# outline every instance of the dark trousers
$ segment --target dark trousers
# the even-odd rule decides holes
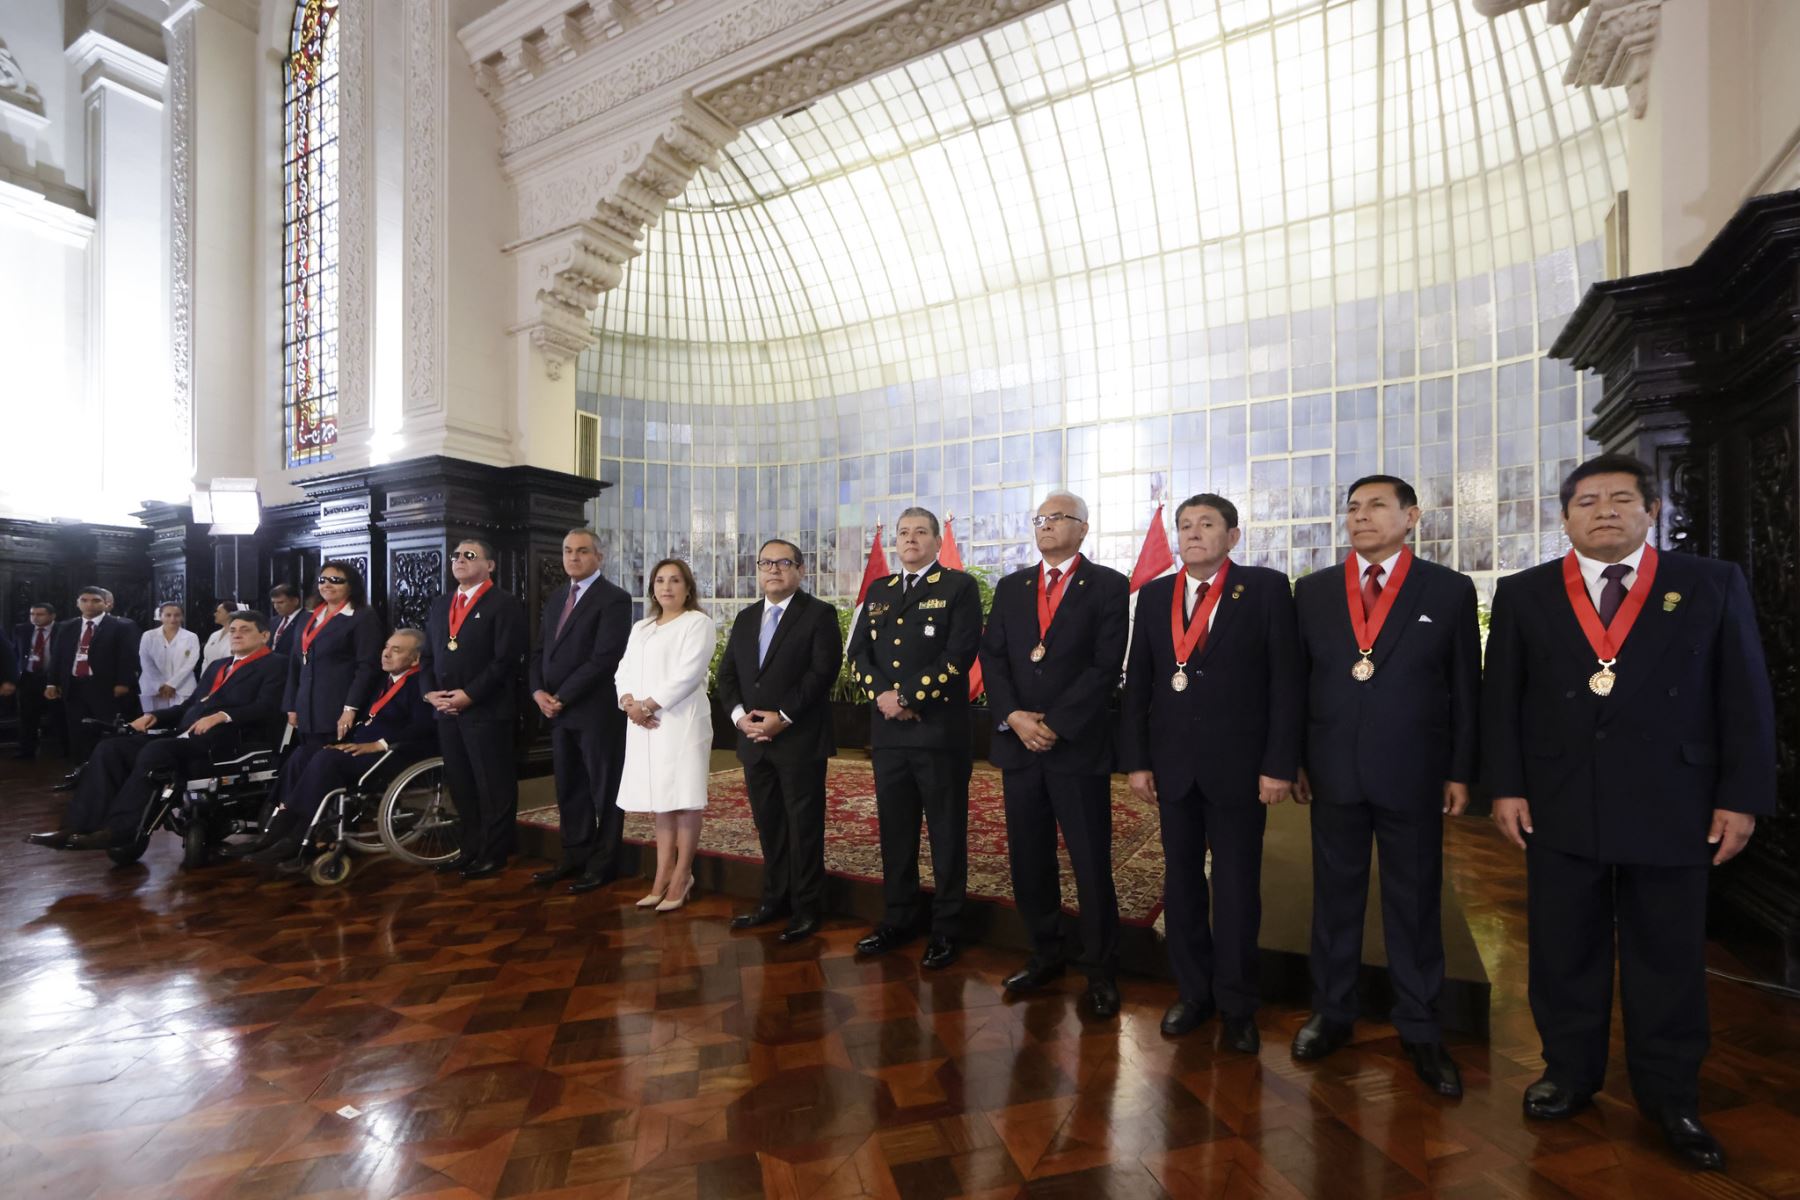
[[[1091,979],[1112,979],[1116,971],[1119,934],[1119,915],[1112,865],[1111,781],[1108,775],[1073,775],[1047,771],[1039,764],[1002,773],[1010,867],[1015,903],[1033,940],[1033,960],[1044,966],[1064,960],[1061,878],[1057,853],[1057,831],[1060,826],[1075,875],[1082,951],[1077,963]]]
[[[382,760],[381,754],[358,756],[317,744],[299,746],[291,752],[283,766],[281,781],[281,807],[270,819],[267,833],[275,839],[307,832],[318,813],[321,800],[332,791],[353,786]]]
[[[744,765],[745,782],[764,860],[761,906],[776,909],[786,908],[796,916],[818,916],[822,913],[825,878],[824,845],[827,759],[815,759],[792,764],[778,764],[766,759]]]
[[[156,737],[134,733],[102,740],[95,749],[81,775],[62,827],[75,832],[96,832],[103,829],[134,835],[152,798],[151,775],[171,769],[183,777],[177,782],[185,783],[188,778],[203,778],[211,774],[214,751],[221,747],[219,738],[178,738],[170,734]]]
[[[461,819],[462,856],[472,861],[504,861],[513,851],[518,798],[517,774],[514,763],[511,721],[442,717],[437,720],[439,746],[444,760],[445,779]]]
[[[968,795],[972,758],[967,750],[876,748],[871,753],[876,791],[885,905],[883,923],[907,931],[917,927],[922,908],[918,862],[921,816],[927,824],[935,888],[931,904],[931,932],[934,937],[958,938],[966,895]]]
[[[44,699],[44,691],[47,684],[46,676],[40,672],[21,672],[16,683],[17,741],[18,751],[22,757],[30,757],[35,755],[51,702]]]
[[[1542,1041],[1546,1076],[1585,1094],[1603,1085],[1608,1052],[1616,948],[1630,1084],[1640,1109],[1654,1118],[1671,1107],[1692,1113],[1698,1101],[1698,1073],[1709,1044],[1705,959],[1705,921],[1709,866],[1613,865],[1531,845],[1527,853],[1530,1005]]]
[[[108,722],[121,715],[128,715],[136,706],[136,696],[114,697],[111,685],[98,678],[91,676],[87,678],[71,678],[61,689],[62,702],[68,731],[69,757],[78,764],[87,762],[104,732],[99,727],[83,724],[84,720],[90,718]]]
[[[551,736],[563,862],[597,876],[615,872],[623,825],[623,813],[616,804],[624,753],[624,723],[622,719],[615,726],[610,722],[597,726],[553,726]]]
[[[1337,1023],[1350,1024],[1358,1014],[1356,989],[1360,967],[1372,845],[1379,856],[1382,919],[1393,997],[1392,1021],[1402,1038],[1418,1043],[1440,1040],[1436,1004],[1446,971],[1441,926],[1442,857],[1442,811],[1436,804],[1397,810],[1357,801],[1346,803],[1315,802],[1311,806],[1313,889],[1310,959],[1314,1011]]]
[[[1164,895],[1166,940],[1181,998],[1196,1003],[1212,1002],[1225,1017],[1252,1016],[1260,1003],[1258,938],[1261,912],[1260,883],[1266,808],[1255,802],[1213,803],[1196,786],[1180,797],[1159,796],[1160,833],[1166,862]],[[1204,863],[1207,848],[1212,850],[1210,902]]]

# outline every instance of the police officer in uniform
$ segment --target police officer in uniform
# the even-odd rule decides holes
[[[850,637],[849,658],[874,707],[870,744],[875,779],[886,907],[880,924],[856,945],[860,954],[879,955],[904,943],[916,928],[921,902],[917,862],[921,811],[928,825],[934,878],[930,937],[922,966],[944,968],[955,960],[966,888],[968,787],[972,766],[967,673],[978,655],[982,616],[978,585],[970,574],[938,565],[941,529],[933,512],[913,506],[902,513],[897,528],[897,553],[904,570],[872,588]]]

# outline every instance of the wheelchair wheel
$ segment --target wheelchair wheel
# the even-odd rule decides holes
[[[380,837],[391,853],[402,860],[415,865],[431,865],[453,859],[460,851],[460,817],[450,796],[441,758],[429,758],[407,768],[390,784],[382,798],[379,810]]]
[[[316,858],[310,865],[307,872],[309,879],[316,885],[327,887],[340,885],[349,878],[353,870],[353,865],[347,853],[341,848]]]
[[[210,831],[204,822],[194,821],[182,836],[183,854],[181,865],[183,869],[196,869],[208,865],[212,857],[210,838]]]
[[[353,853],[365,855],[386,853],[387,847],[381,835],[379,802],[359,798],[353,804],[348,793],[344,799],[349,808],[345,815],[343,842]]]
[[[119,866],[128,866],[136,863],[146,851],[149,843],[149,836],[142,836],[128,844],[107,849],[106,854],[113,863]]]

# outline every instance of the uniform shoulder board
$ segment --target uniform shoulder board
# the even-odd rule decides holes
[[[926,577],[926,582],[929,583],[934,584],[940,580],[942,575],[942,571],[937,571]]]
[[[890,577],[886,585],[890,587],[898,586],[900,581],[900,575],[895,575]]]

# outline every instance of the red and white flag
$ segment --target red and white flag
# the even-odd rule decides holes
[[[865,569],[859,588],[850,628],[854,630],[860,618],[867,592],[875,584],[890,575],[882,542],[883,525],[878,524],[875,531]],[[848,642],[844,653],[848,659]]]
[[[938,558],[939,564],[944,567],[960,570],[965,568],[955,540],[953,529],[954,516],[946,519],[943,526],[944,534]],[[984,687],[979,660],[975,660],[969,668],[970,700],[974,700],[982,694]]]
[[[1163,524],[1163,505],[1159,504],[1148,528],[1137,559],[1130,577],[1130,591],[1134,593],[1147,583],[1164,574],[1175,565],[1175,558],[1171,551],[1167,534]]]

